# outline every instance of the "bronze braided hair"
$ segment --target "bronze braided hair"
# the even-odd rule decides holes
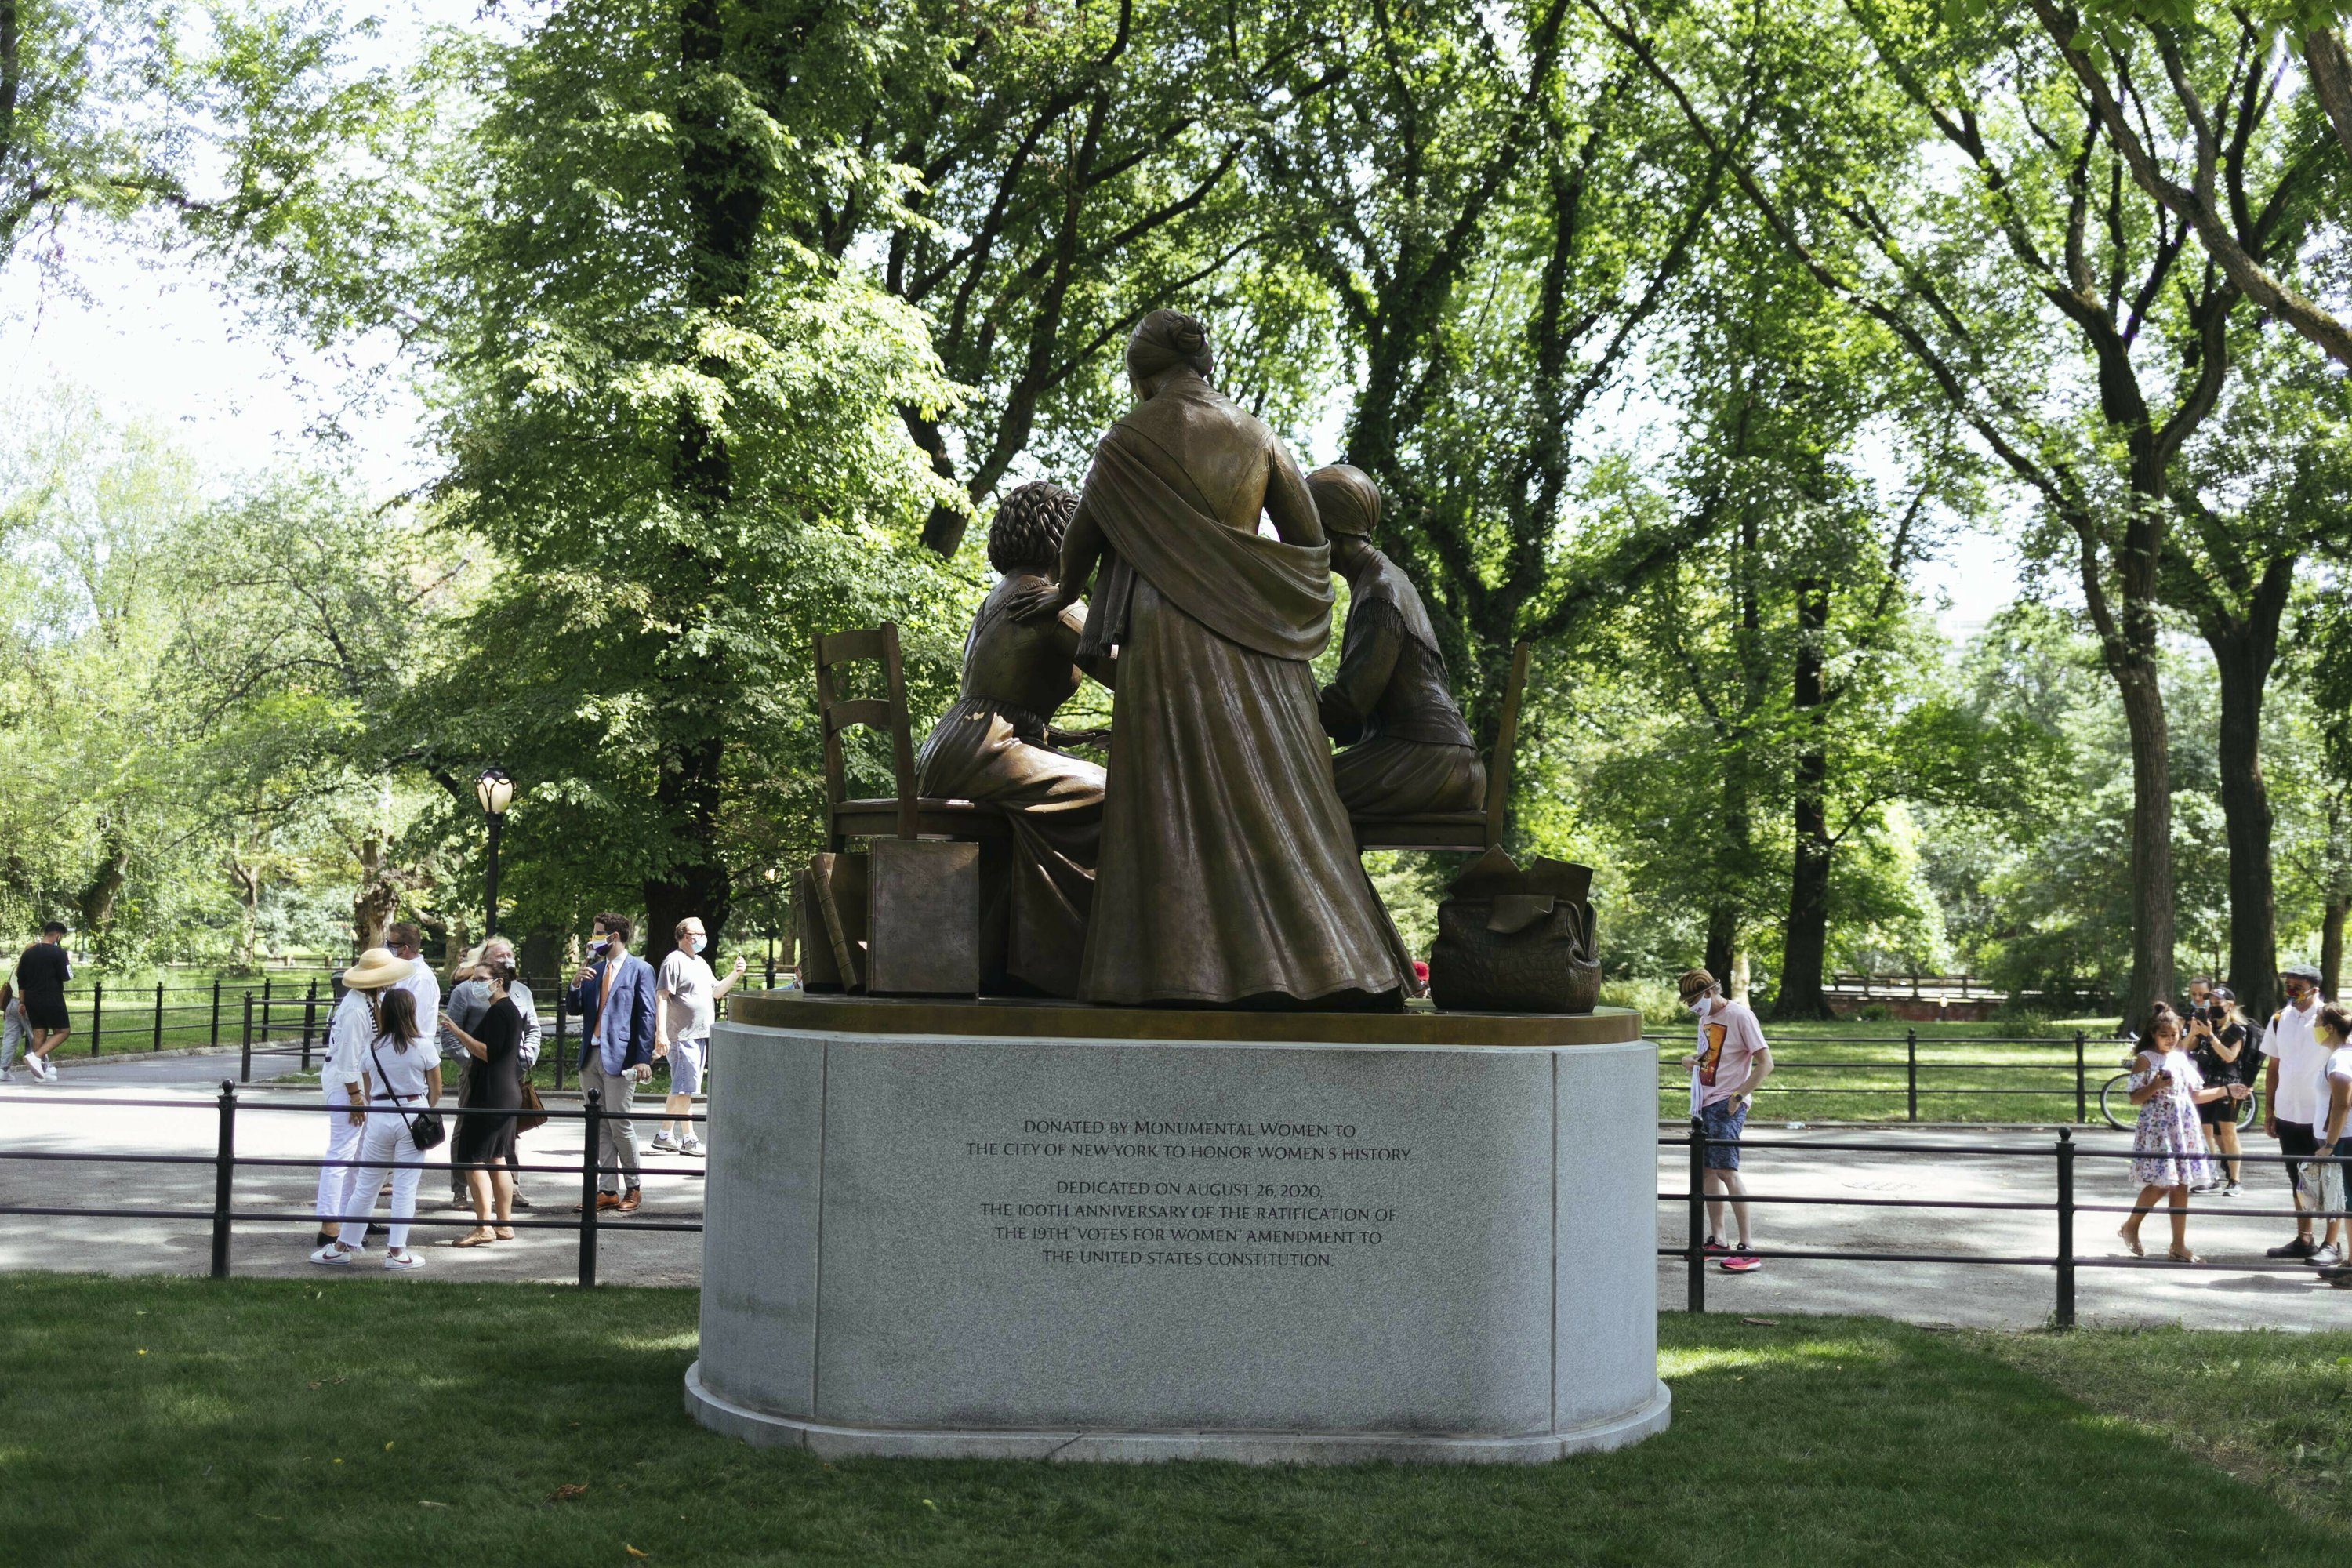
[[[1003,574],[1024,569],[1047,572],[1058,563],[1065,533],[1079,505],[1079,497],[1068,489],[1049,481],[1034,481],[1016,487],[1002,500],[992,521],[988,539],[988,557],[992,567]]]

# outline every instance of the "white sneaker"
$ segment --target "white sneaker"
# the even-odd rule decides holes
[[[688,1137],[679,1145],[679,1152],[684,1155],[693,1157],[704,1157],[707,1152],[706,1147],[702,1142],[696,1138]]]
[[[25,1059],[25,1065],[34,1073],[37,1079],[43,1081],[56,1081],[58,1069],[42,1055],[28,1055]]]
[[[658,1132],[650,1146],[651,1151],[656,1152],[678,1152],[680,1146],[672,1134],[667,1132]]]
[[[419,1269],[425,1266],[422,1256],[404,1250],[387,1254],[383,1266],[386,1271],[406,1271]]]
[[[325,1266],[348,1266],[355,1255],[354,1251],[337,1243],[331,1243],[311,1252],[308,1258],[311,1263]]]

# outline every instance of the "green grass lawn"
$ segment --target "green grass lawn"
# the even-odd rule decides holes
[[[1662,1317],[1662,1370],[1675,1392],[1672,1429],[1636,1448],[1533,1468],[1255,1469],[1220,1464],[1086,1467],[1002,1462],[840,1461],[751,1448],[699,1430],[681,1413],[680,1377],[694,1351],[692,1291],[457,1285],[373,1278],[309,1282],[13,1276],[0,1285],[12,1355],[0,1388],[0,1561],[62,1564],[772,1563],[1075,1564],[2106,1564],[2334,1562],[2352,1550],[2345,1454],[2352,1335],[1990,1335],[1929,1332],[1871,1320]]]
[[[1906,1029],[1918,1029],[1918,1119],[1923,1121],[2064,1122],[2075,1119],[2074,1026],[2072,1021],[2028,1029],[2013,1023],[1909,1025],[1851,1021],[1766,1028],[1776,1068],[1750,1116],[1752,1121],[1905,1121],[1909,1112]],[[2095,1029],[2087,1021],[2084,1065],[2086,1115],[2098,1122],[2098,1090],[2120,1068],[2126,1047],[2106,1036],[2112,1022],[2100,1021]],[[1679,1120],[1687,1110],[1686,1073],[1674,1064],[1688,1050],[1688,1029],[1650,1030],[1661,1047],[1660,1117]],[[2047,1037],[2022,1040],[2029,1032]]]

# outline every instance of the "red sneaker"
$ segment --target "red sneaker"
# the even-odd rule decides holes
[[[1730,1249],[1720,1238],[1709,1235],[1703,1242],[1702,1252],[1704,1256],[1715,1256],[1727,1253]]]
[[[1759,1268],[1761,1260],[1751,1251],[1743,1249],[1728,1252],[1720,1260],[1720,1267],[1724,1271],[1742,1274],[1754,1271]]]

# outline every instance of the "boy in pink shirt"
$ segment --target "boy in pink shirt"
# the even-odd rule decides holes
[[[1684,973],[1677,987],[1683,1004],[1697,1022],[1696,1049],[1681,1063],[1691,1071],[1691,1114],[1701,1121],[1706,1146],[1703,1161],[1710,1233],[1703,1244],[1709,1254],[1722,1254],[1720,1267],[1727,1272],[1747,1273],[1761,1266],[1751,1247],[1748,1206],[1741,1175],[1739,1141],[1751,1095],[1773,1068],[1768,1046],[1753,1012],[1746,1004],[1725,998],[1710,972],[1698,967]],[[1727,1194],[1738,1234],[1736,1247],[1727,1247],[1721,1239],[1724,1199],[1717,1194]]]

